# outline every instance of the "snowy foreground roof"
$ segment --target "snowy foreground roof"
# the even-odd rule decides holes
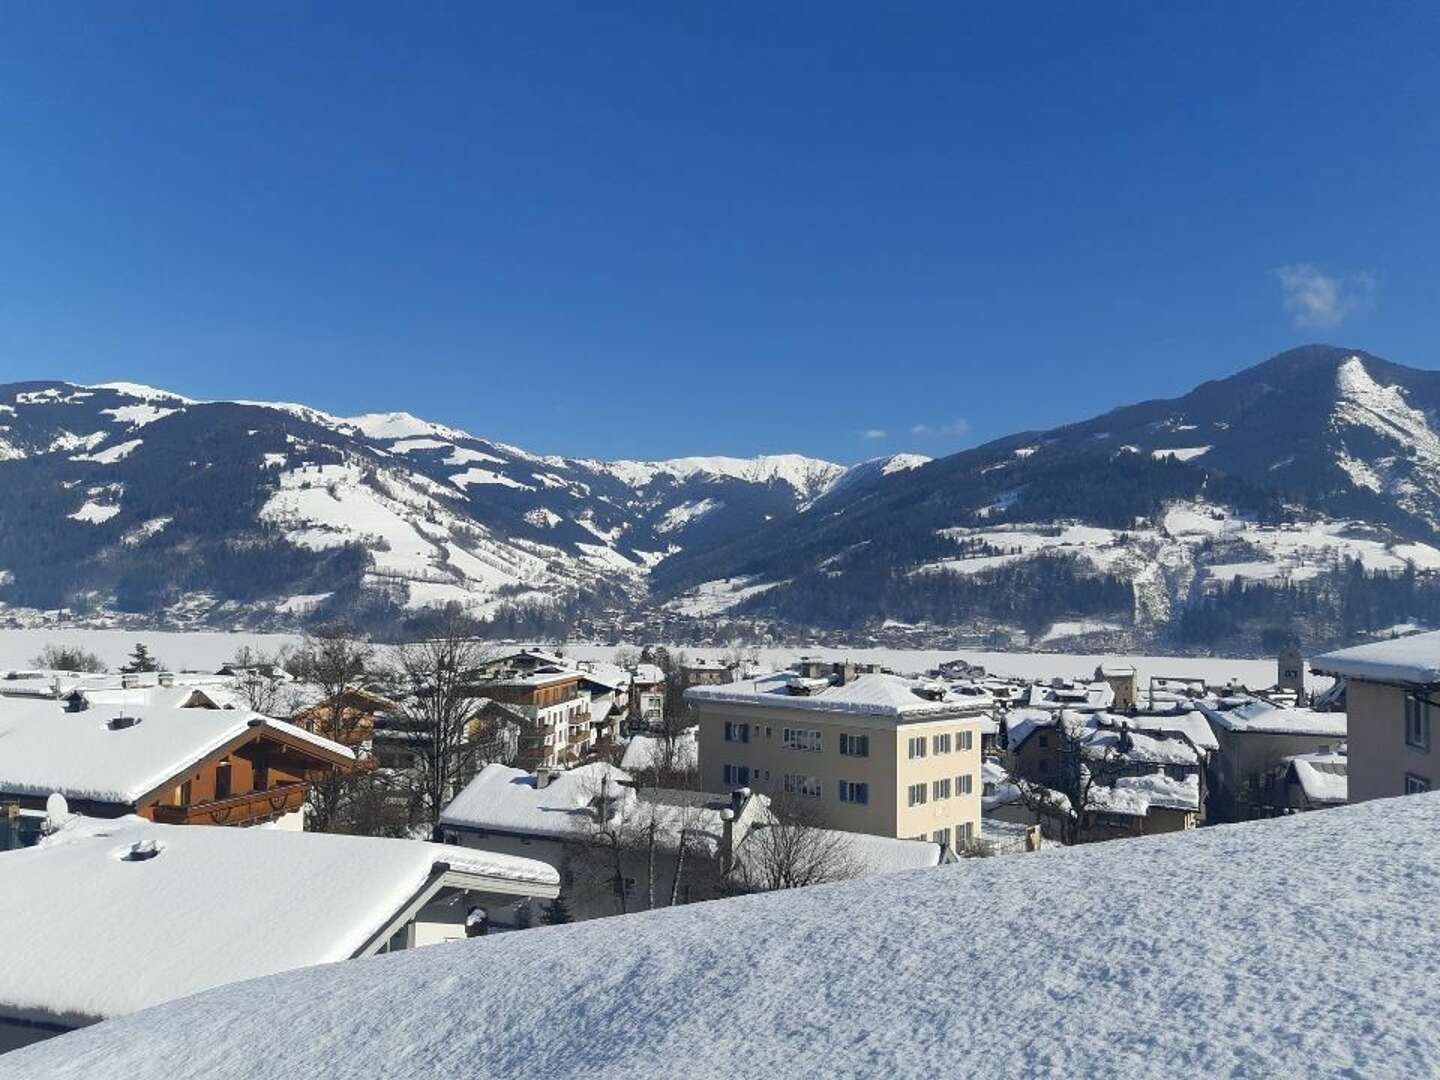
[[[1314,658],[1311,662],[1311,669],[1325,673],[1371,681],[1426,685],[1440,683],[1440,631],[1436,631],[1342,649]]]
[[[895,675],[876,673],[861,674],[843,685],[816,687],[811,693],[795,694],[788,689],[793,682],[819,682],[815,680],[798,680],[792,672],[781,672],[721,685],[692,687],[685,691],[685,699],[700,703],[713,702],[912,719],[954,715],[981,711],[969,698],[951,692],[940,684],[933,684],[944,696],[935,701],[921,693],[922,683]]]
[[[119,1015],[228,982],[351,957],[394,917],[441,866],[503,889],[513,885],[559,885],[554,869],[534,860],[417,841],[305,833],[277,829],[159,825],[131,816],[107,820],[75,817],[38,847],[0,853],[0,910],[6,913],[0,948],[0,1016],[67,1023]],[[161,851],[152,858],[136,861],[124,858],[135,843],[153,840]]]
[[[933,1076],[943,1073],[1121,1078],[1224,1075],[1429,1075],[1440,1056],[1439,922],[1425,914],[1440,909],[1440,794],[1374,802],[1294,817],[991,859],[873,880],[749,897],[504,935],[293,973],[203,994],[0,1056],[0,1078],[125,1076],[133,1080],[213,1080],[250,1075],[258,1059],[272,1075],[330,1078],[545,1077]]]

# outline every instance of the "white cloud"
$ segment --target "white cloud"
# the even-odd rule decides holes
[[[867,440],[880,440],[888,437],[888,433],[886,430],[874,428],[864,430],[860,433],[860,437]]]
[[[1343,277],[1328,275],[1311,263],[1296,263],[1280,267],[1272,271],[1282,286],[1285,310],[1290,313],[1295,328],[1328,328],[1337,326],[1352,315],[1372,308],[1377,282],[1374,273],[1362,272]]]
[[[969,430],[969,421],[961,417],[950,422],[937,425],[922,423],[915,424],[911,429],[911,434],[918,436],[954,436],[967,434]]]

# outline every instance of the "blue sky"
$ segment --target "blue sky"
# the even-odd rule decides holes
[[[199,396],[296,399],[340,413],[403,409],[541,451],[614,457],[797,450],[847,462],[900,449],[942,454],[1020,429],[1049,426],[1142,398],[1173,395],[1308,340],[1353,344],[1414,366],[1437,367],[1440,137],[1439,30],[1434,6],[1327,4],[1076,4],[482,5],[100,4],[10,6],[0,40],[0,378],[135,379]]]

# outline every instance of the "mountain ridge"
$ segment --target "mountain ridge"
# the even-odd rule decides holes
[[[1257,604],[1300,595],[1319,612],[1353,562],[1370,596],[1407,573],[1411,591],[1380,606],[1400,622],[1428,609],[1433,571],[1440,569],[1440,373],[1404,367],[1356,349],[1305,345],[1176,397],[1139,402],[1049,430],[1016,433],[937,460],[901,453],[845,466],[797,454],[608,461],[537,454],[396,410],[341,417],[294,402],[201,401],[138,383],[78,384],[36,381],[0,386],[0,477],[12,493],[0,513],[0,619],[23,620],[41,610],[66,609],[74,619],[277,625],[340,616],[392,625],[452,602],[506,631],[583,624],[607,631],[712,633],[722,623],[747,634],[915,633],[1031,644],[1063,639],[1055,627],[1086,627],[1105,640],[1202,646],[1229,632],[1254,639]],[[1306,616],[1317,640],[1354,633],[1334,611]]]

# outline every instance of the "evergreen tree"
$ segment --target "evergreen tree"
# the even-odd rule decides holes
[[[129,663],[120,669],[122,673],[147,673],[161,670],[161,665],[158,659],[152,656],[144,643],[137,643],[129,658]]]

